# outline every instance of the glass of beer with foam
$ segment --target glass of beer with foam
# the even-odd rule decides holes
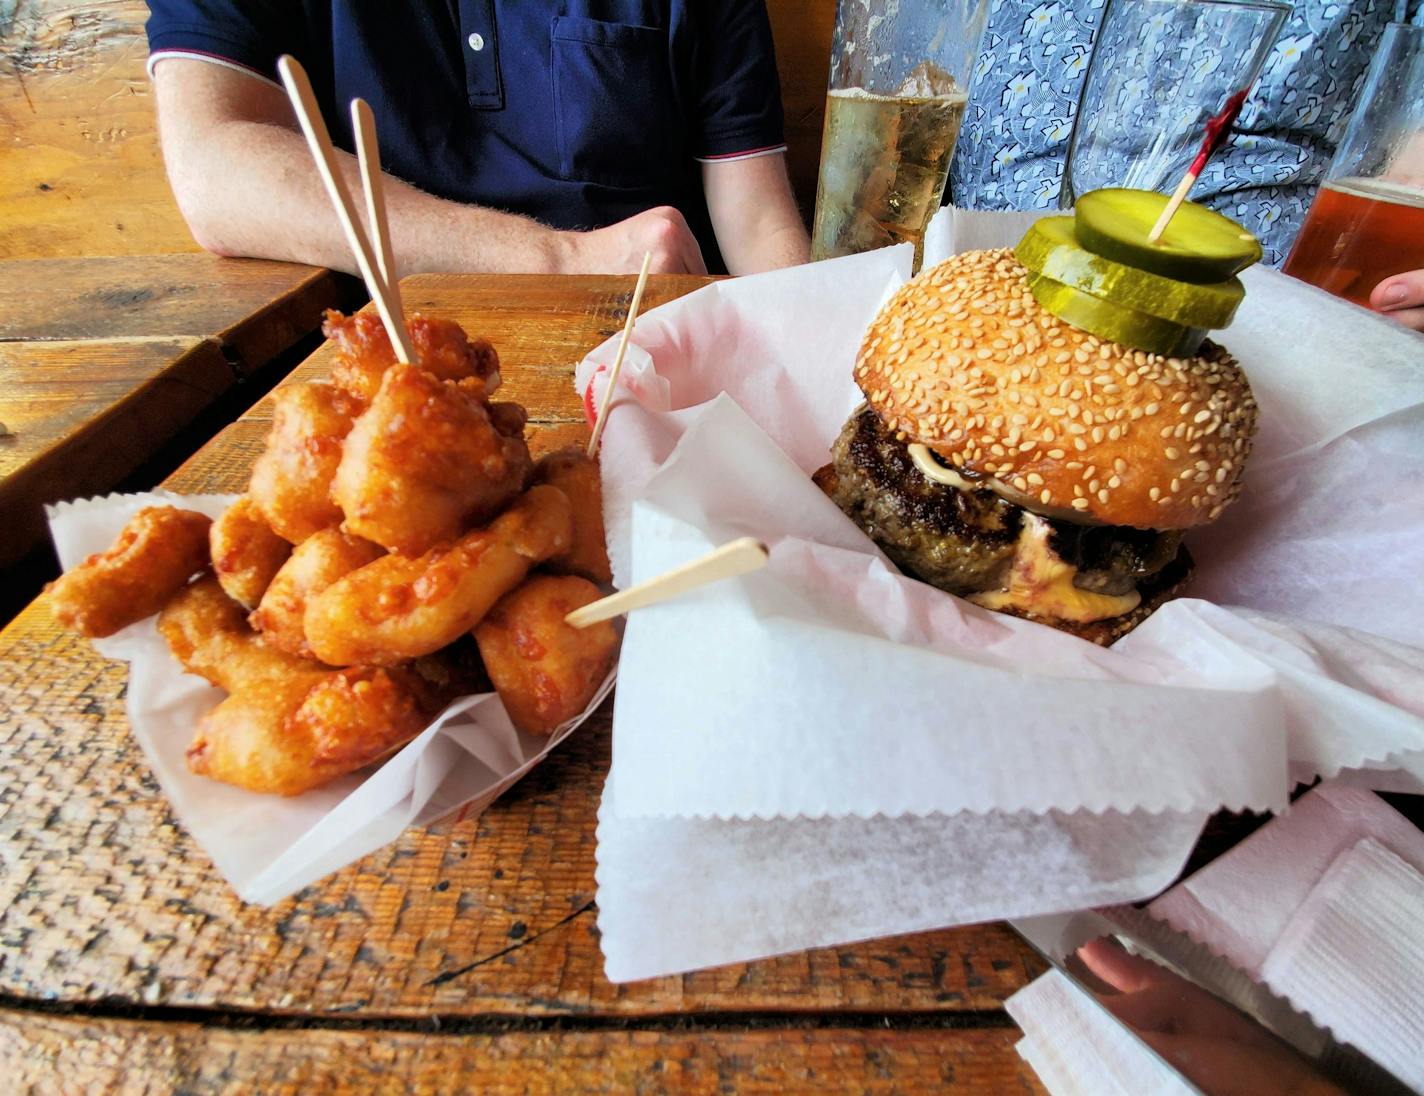
[[[905,242],[915,244],[915,270],[921,265],[924,231],[942,199],[954,146],[965,110],[969,79],[988,14],[989,0],[839,0],[834,34],[812,243],[813,260],[857,253]]]
[[[1398,273],[1424,268],[1424,27],[1392,23],[1385,31],[1346,131],[1283,269],[1287,273],[1318,286],[1335,295],[1368,307],[1372,290],[1383,280]]]

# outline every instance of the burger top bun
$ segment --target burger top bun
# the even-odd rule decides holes
[[[922,442],[953,468],[993,477],[1026,505],[1099,523],[1157,529],[1181,529],[1211,521],[1235,498],[1256,423],[1257,409],[1243,372],[1226,350],[1207,341],[1192,359],[1165,358],[1103,340],[1073,327],[1041,308],[1030,293],[1025,271],[1009,249],[965,252],[921,274],[896,291],[867,331],[855,367],[855,378],[878,415],[907,442]]]

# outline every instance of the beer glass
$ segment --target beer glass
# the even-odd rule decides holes
[[[1392,23],[1383,35],[1353,115],[1284,267],[1285,272],[1366,307],[1376,284],[1395,273],[1424,268],[1424,28]]]
[[[821,259],[866,251],[907,241],[915,244],[915,270],[921,263],[924,231],[942,199],[954,146],[966,107],[968,83],[988,13],[989,0],[838,0],[813,231],[812,259]]]
[[[1204,136],[1207,121],[1224,109],[1233,95],[1249,89],[1262,69],[1291,8],[1274,0],[1108,0],[1083,87],[1070,141],[1061,195],[1062,208],[1070,208],[1082,194],[1105,187],[1124,187],[1171,192],[1190,166]]]

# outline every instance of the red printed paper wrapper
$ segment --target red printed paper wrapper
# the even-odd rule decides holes
[[[1242,499],[1219,522],[1188,537],[1200,571],[1193,589],[1110,649],[975,607],[899,574],[809,480],[859,396],[849,378],[862,331],[909,266],[905,247],[714,285],[645,314],[636,324],[601,462],[616,584],[645,579],[734,536],[753,535],[772,546],[767,569],[631,615],[621,661],[612,758],[599,823],[599,919],[608,977],[622,982],[804,948],[982,920],[1050,913],[1149,897],[1175,878],[1207,814],[1219,808],[1280,809],[1295,778],[1350,767],[1424,771],[1424,613],[1416,577],[1424,560],[1424,381],[1418,336],[1266,269],[1247,272],[1248,299],[1224,340],[1244,363],[1262,408],[1262,428]],[[602,401],[611,342],[580,365],[578,389]],[[1023,218],[1013,218],[998,244],[1017,240]],[[958,226],[991,237],[991,222]]]

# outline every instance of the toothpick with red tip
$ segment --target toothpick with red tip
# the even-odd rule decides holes
[[[1249,92],[1249,85],[1230,97],[1222,111],[1207,122],[1205,135],[1197,155],[1177,186],[1171,198],[1148,236],[1148,242],[1155,244],[1161,237],[1193,186],[1212,155],[1224,144]]]

